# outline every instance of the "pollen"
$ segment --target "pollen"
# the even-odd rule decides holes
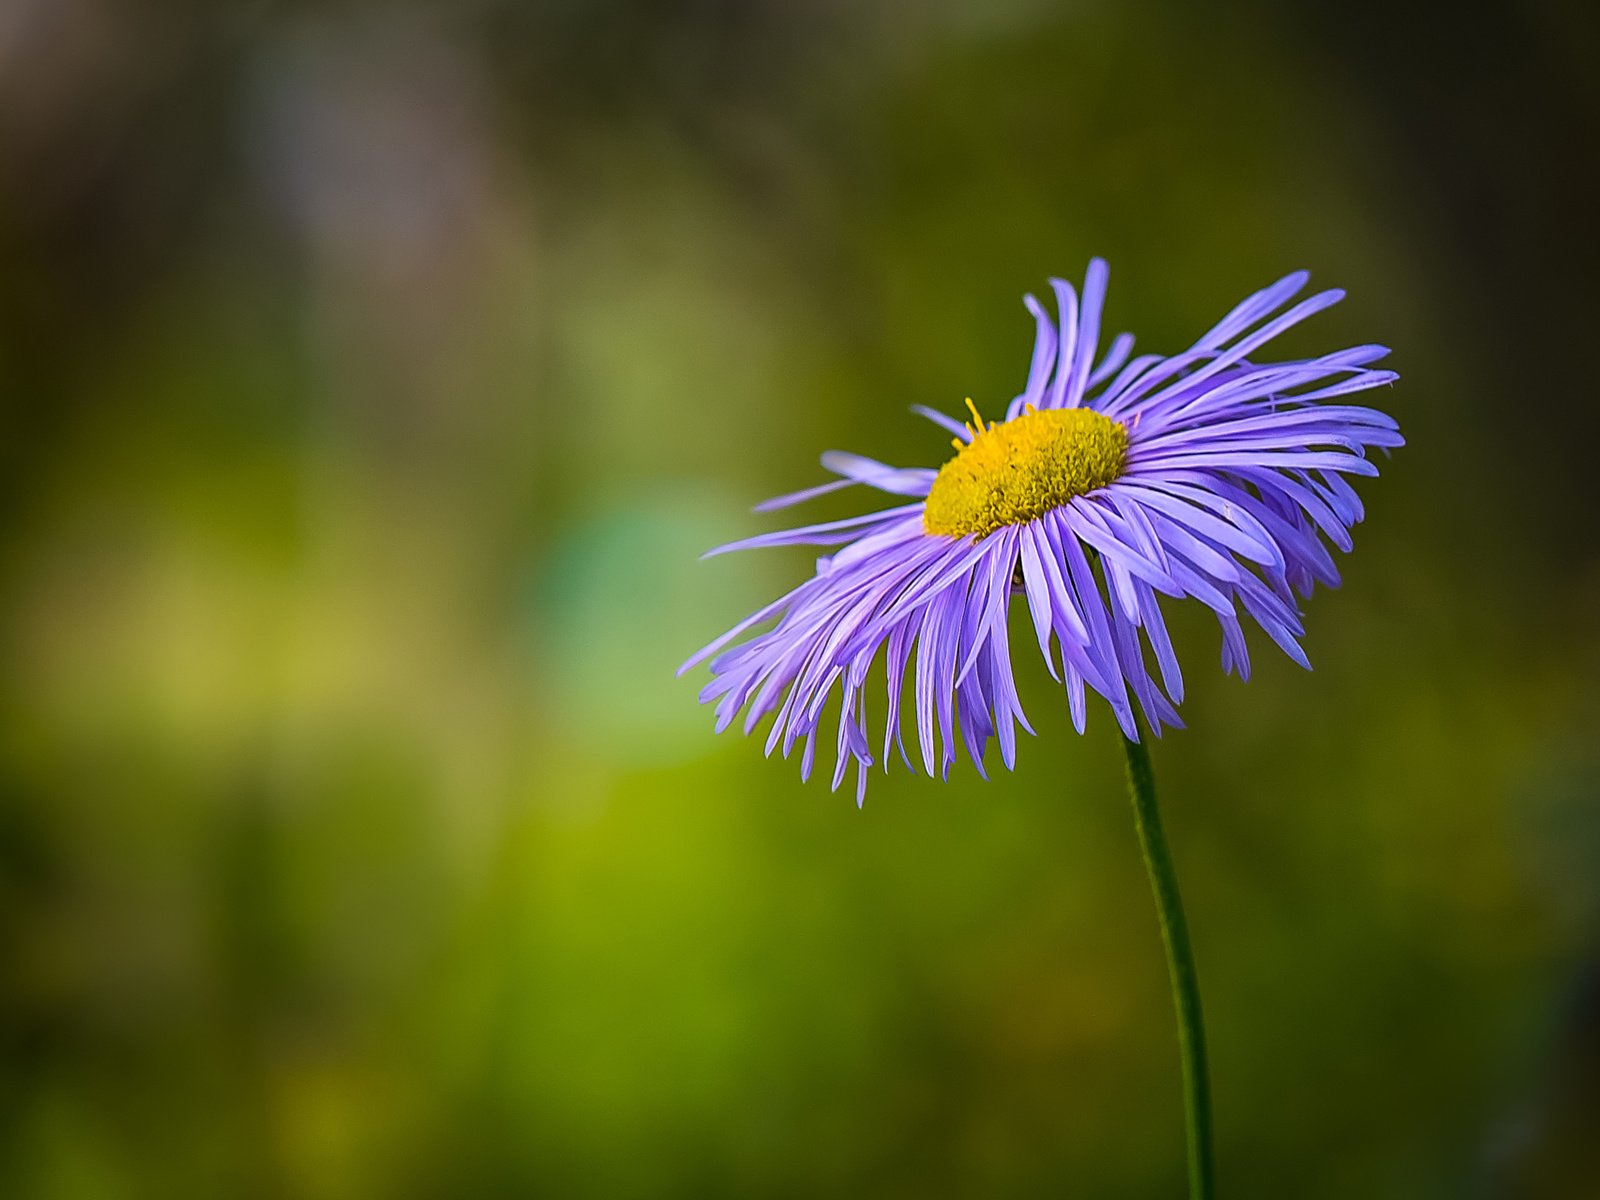
[[[1081,408],[1037,410],[1031,406],[1011,421],[985,424],[971,400],[966,401],[975,423],[966,426],[973,435],[971,442],[954,441],[958,453],[941,468],[926,499],[923,524],[928,534],[983,537],[1003,527],[1031,521],[1081,495],[1112,483],[1123,472],[1128,448],[1128,431],[1123,425],[1098,412]]]

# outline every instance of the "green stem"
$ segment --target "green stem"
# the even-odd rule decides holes
[[[1161,824],[1149,754],[1145,744],[1124,738],[1130,792],[1136,825],[1157,908],[1177,1017],[1184,1087],[1191,1200],[1212,1200],[1214,1189],[1211,1109],[1202,1012],[1197,976],[1176,875]]]

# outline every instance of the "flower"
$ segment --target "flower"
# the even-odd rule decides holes
[[[874,758],[868,734],[867,678],[882,649],[887,673],[887,716],[881,749],[886,771],[893,746],[911,769],[899,724],[907,677],[923,767],[947,777],[960,743],[981,773],[992,736],[1008,769],[1014,765],[1016,723],[1032,733],[1017,696],[1008,641],[1009,602],[1022,593],[1047,667],[1064,685],[1074,726],[1086,727],[1086,688],[1105,698],[1126,737],[1139,738],[1135,701],[1152,731],[1178,726],[1183,680],[1157,597],[1192,598],[1212,609],[1222,629],[1222,668],[1249,677],[1241,609],[1293,660],[1309,668],[1296,597],[1340,580],[1325,541],[1346,552],[1364,508],[1345,476],[1378,474],[1365,450],[1403,445],[1395,420],[1374,409],[1329,401],[1394,381],[1393,371],[1371,369],[1388,348],[1366,344],[1303,360],[1260,364],[1249,358],[1290,327],[1343,298],[1341,290],[1323,291],[1282,311],[1309,279],[1299,271],[1248,297],[1183,354],[1130,358],[1134,339],[1123,333],[1096,359],[1108,268],[1096,258],[1087,270],[1081,303],[1071,284],[1051,279],[1060,312],[1059,326],[1028,296],[1038,331],[1026,385],[998,422],[985,422],[969,398],[967,424],[919,405],[912,409],[952,432],[956,455],[938,469],[896,468],[852,454],[828,451],[821,463],[840,479],[759,505],[768,512],[858,483],[914,501],[865,515],[747,538],[709,552],[794,544],[840,545],[805,583],[748,617],[685,662],[679,674],[710,657],[713,678],[700,695],[715,706],[719,733],[743,710],[745,733],[776,711],[765,749],[789,753],[803,737],[802,777],[809,777],[825,707],[838,691],[835,790],[854,760],[859,805]],[[729,650],[729,642],[771,624]]]

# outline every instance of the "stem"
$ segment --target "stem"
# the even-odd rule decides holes
[[[1212,1200],[1215,1194],[1210,1097],[1200,993],[1185,917],[1175,872],[1161,823],[1148,749],[1143,743],[1124,738],[1130,793],[1138,835],[1156,903],[1176,1012],[1184,1089],[1191,1200]]]

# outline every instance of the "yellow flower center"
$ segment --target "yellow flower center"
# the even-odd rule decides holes
[[[977,424],[967,426],[974,435],[972,442],[953,441],[959,453],[941,467],[925,502],[924,527],[929,534],[985,536],[1005,526],[1025,523],[1117,479],[1124,467],[1128,445],[1127,428],[1101,413],[1081,408],[1036,410],[1031,406],[1010,422],[984,424],[970,398],[967,403]]]

